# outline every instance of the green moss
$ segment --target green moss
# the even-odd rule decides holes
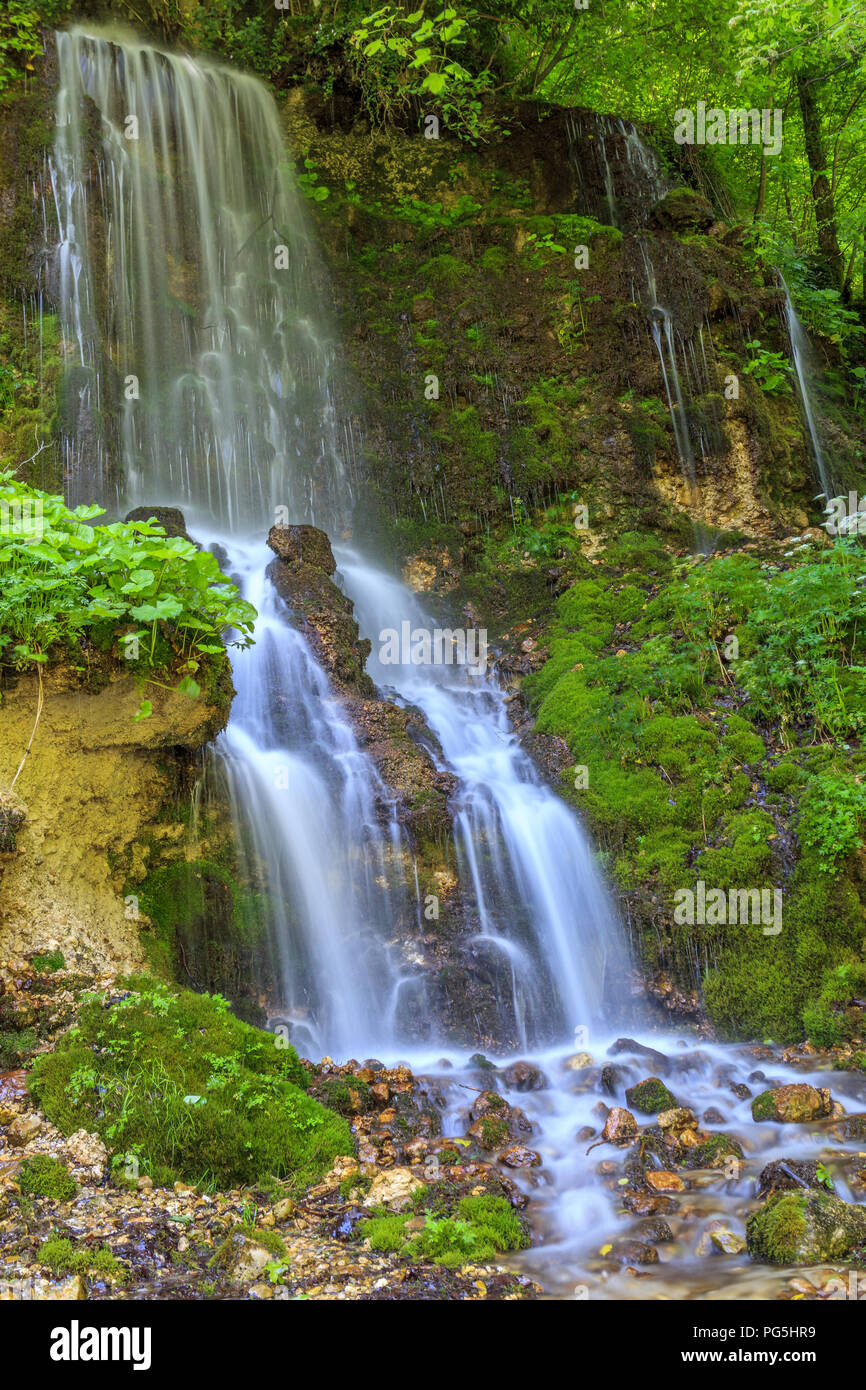
[[[128,1280],[128,1272],[106,1245],[95,1248],[89,1248],[65,1238],[54,1237],[42,1243],[37,1254],[38,1263],[49,1268],[56,1274],[85,1274],[110,1279],[118,1284]]]
[[[752,1101],[751,1110],[753,1120],[757,1122],[774,1121],[777,1117],[777,1111],[772,1089],[761,1093]]]
[[[34,956],[31,960],[31,966],[36,971],[49,973],[65,969],[65,958],[59,950]]]
[[[762,1207],[748,1218],[746,1231],[750,1254],[775,1264],[819,1263],[826,1260],[843,1259],[866,1240],[866,1208],[849,1205],[836,1196],[820,1188],[800,1191],[782,1191],[769,1196]]]
[[[651,1077],[626,1090],[626,1099],[628,1106],[644,1114],[655,1114],[678,1107],[679,1102],[659,1078]]]
[[[493,1150],[501,1146],[508,1135],[508,1126],[506,1120],[484,1116],[481,1123],[481,1144],[485,1149]]]
[[[47,1197],[57,1201],[64,1202],[72,1200],[77,1190],[76,1182],[64,1165],[52,1157],[40,1153],[24,1160],[16,1175],[16,1180],[22,1192],[29,1195]]]
[[[282,1045],[283,1040],[235,1019],[221,997],[174,991],[149,979],[128,980],[130,992],[123,997],[84,1003],[77,1027],[35,1063],[27,1082],[48,1117],[66,1134],[83,1127],[102,1135],[113,1154],[135,1154],[143,1171],[166,1183],[177,1178],[224,1187],[285,1176],[299,1184],[319,1177],[339,1154],[352,1153],[353,1143],[346,1122],[306,1095],[307,1076],[293,1049]]]
[[[424,1228],[416,1233],[405,1229],[411,1215],[379,1215],[360,1223],[359,1233],[371,1242],[371,1249],[402,1254],[416,1261],[425,1261],[455,1267],[471,1262],[489,1260],[499,1252],[524,1248],[530,1243],[518,1217],[506,1198],[482,1195],[460,1199],[453,1215],[441,1217],[428,1211]]]
[[[691,1169],[710,1168],[718,1168],[724,1166],[730,1158],[743,1159],[744,1155],[742,1147],[736,1140],[725,1134],[714,1134],[700,1144],[689,1150],[683,1158],[683,1163]]]

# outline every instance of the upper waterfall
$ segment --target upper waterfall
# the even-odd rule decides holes
[[[236,533],[261,532],[283,505],[293,520],[335,521],[345,491],[326,341],[315,305],[316,265],[275,105],[263,84],[252,77],[190,57],[75,29],[57,35],[59,75],[58,124],[53,181],[61,232],[59,287],[68,335],[76,342],[81,366],[81,406],[101,420],[115,420],[124,476],[118,490],[127,505],[170,496],[211,525],[224,522]],[[73,491],[88,492],[87,461],[73,456]]]

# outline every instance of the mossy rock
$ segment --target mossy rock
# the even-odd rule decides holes
[[[744,1156],[743,1150],[738,1141],[725,1134],[712,1134],[708,1139],[688,1150],[683,1160],[689,1168],[700,1169],[711,1169],[722,1168],[732,1159],[742,1160]]]
[[[63,1037],[52,1052],[38,1056],[27,1081],[49,1119],[67,1135],[81,1128],[100,1133],[117,1160],[131,1154],[157,1182],[185,1181],[223,1188],[287,1177],[300,1186],[321,1177],[338,1155],[353,1153],[354,1144],[346,1121],[307,1095],[308,1076],[293,1049],[280,1038],[235,1019],[223,998],[173,990],[144,976],[128,980],[129,993],[90,1000],[81,1008],[77,1027]]]
[[[656,1114],[679,1107],[679,1101],[659,1078],[651,1077],[626,1090],[626,1100],[630,1108],[649,1115]]]
[[[866,1207],[850,1205],[835,1195],[820,1189],[772,1193],[763,1206],[749,1217],[746,1228],[748,1247],[752,1256],[776,1264],[810,1264],[846,1258],[866,1242]]]

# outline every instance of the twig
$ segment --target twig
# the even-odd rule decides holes
[[[10,791],[14,788],[24,766],[27,757],[31,749],[41,714],[44,702],[43,686],[41,672],[41,666],[37,664],[38,688],[37,709],[34,723],[28,743],[18,767],[10,785]]]

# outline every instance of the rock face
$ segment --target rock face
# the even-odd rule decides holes
[[[232,692],[227,664],[224,678],[207,694],[194,699],[156,685],[147,688],[154,712],[146,720],[134,720],[142,699],[140,684],[115,665],[101,672],[99,688],[85,684],[83,674],[54,664],[43,675],[44,705],[32,746],[15,788],[28,812],[15,831],[15,852],[5,859],[0,895],[0,959],[17,960],[34,950],[59,949],[71,964],[81,952],[125,970],[142,960],[136,909],[124,900],[125,882],[145,871],[152,840],[167,830],[152,832],[165,805],[178,794],[193,771],[193,755],[226,725]],[[11,781],[31,734],[39,691],[36,677],[27,673],[7,682],[0,706],[0,787]]]
[[[420,713],[380,699],[364,668],[371,649],[370,638],[360,638],[352,603],[332,581],[337,567],[327,535],[310,525],[272,526],[267,543],[278,558],[269,565],[268,574],[345,703],[346,710],[362,747],[369,753],[384,783],[395,793],[398,818],[407,827],[416,845],[450,833],[447,801],[456,784],[450,775],[438,770],[426,746],[435,742]]]
[[[291,565],[306,564],[323,571],[329,575],[333,575],[337,568],[328,537],[325,533],[309,525],[273,526],[268,534],[268,544],[278,557]]]
[[[358,625],[353,616],[353,604],[332,581],[336,566],[327,534],[309,526],[274,527],[269,531],[268,544],[278,558],[268,567],[268,576],[291,610],[294,619],[308,640],[315,654],[340,691],[365,698],[375,697],[375,686],[363,668],[371,649],[370,639],[359,639]]]
[[[845,1258],[866,1241],[866,1208],[850,1205],[834,1195],[821,1189],[771,1193],[763,1206],[749,1217],[746,1230],[749,1251],[754,1256],[777,1264],[812,1263]]]

